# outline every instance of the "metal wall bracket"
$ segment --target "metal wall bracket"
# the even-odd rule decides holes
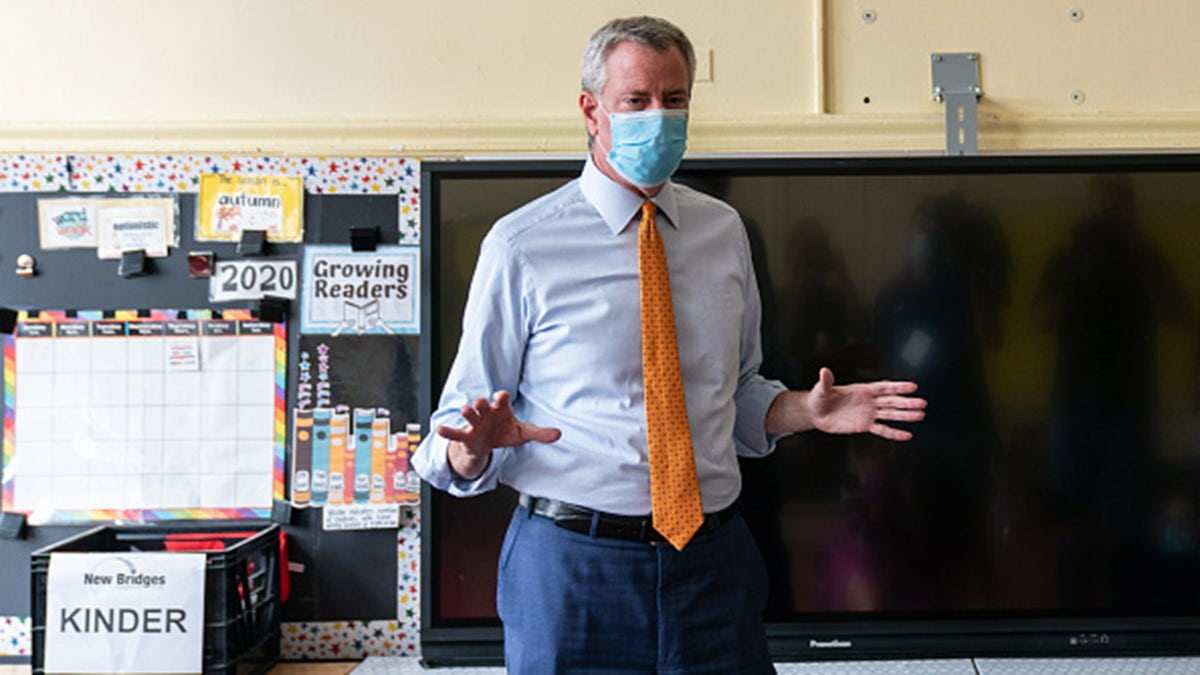
[[[946,155],[974,155],[978,153],[977,102],[984,95],[980,85],[978,53],[936,53],[931,56],[932,68],[932,93],[935,101],[945,104],[945,123]]]

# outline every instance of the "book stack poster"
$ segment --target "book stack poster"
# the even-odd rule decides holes
[[[302,335],[299,340],[292,449],[291,503],[298,507],[324,507],[326,529],[352,529],[388,526],[398,515],[397,505],[417,503],[421,480],[410,467],[410,458],[421,438],[417,414],[415,359],[418,347],[418,336],[338,335]]]

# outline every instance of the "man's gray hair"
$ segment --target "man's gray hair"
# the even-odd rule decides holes
[[[677,47],[684,57],[687,65],[690,91],[694,82],[696,62],[693,46],[683,31],[673,24],[661,18],[642,16],[616,19],[603,26],[593,34],[584,52],[582,67],[582,88],[600,97],[606,81],[606,60],[610,52],[621,42],[636,42],[663,53],[673,47]]]

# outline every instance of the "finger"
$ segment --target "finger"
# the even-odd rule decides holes
[[[549,427],[540,427],[532,425],[524,425],[523,434],[528,440],[541,443],[552,443],[560,439],[562,434],[561,429]]]
[[[898,441],[907,441],[912,439],[913,435],[911,432],[894,428],[880,423],[874,423],[868,431],[873,434],[889,440]]]
[[[511,405],[511,396],[506,390],[499,390],[493,396],[493,409],[499,409]]]
[[[814,390],[818,390],[822,394],[826,394],[831,390],[834,385],[834,376],[832,370],[826,367],[822,367],[819,372],[818,381],[814,387]]]
[[[904,409],[923,409],[927,407],[927,402],[925,399],[903,396],[886,395],[876,397],[876,407],[883,409],[887,408]]]
[[[443,426],[438,426],[435,433],[450,441],[457,441],[465,444],[470,435],[470,430],[455,427]]]
[[[918,387],[917,383],[909,381],[891,381],[885,380],[871,383],[867,385],[872,393],[877,396],[881,395],[896,394],[910,394],[916,391]]]
[[[468,406],[464,406],[461,412],[461,414],[464,420],[473,427],[482,424],[484,420],[482,412],[474,407]]]
[[[881,409],[876,412],[876,419],[892,421],[913,422],[917,422],[923,420],[926,413],[922,410]]]

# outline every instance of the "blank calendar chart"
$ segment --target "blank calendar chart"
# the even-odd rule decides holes
[[[61,522],[119,518],[128,519],[264,517],[283,490],[283,380],[286,338],[283,325],[258,320],[248,311],[158,311],[83,313],[44,312],[23,317],[5,343],[4,509],[30,514],[30,522]]]

